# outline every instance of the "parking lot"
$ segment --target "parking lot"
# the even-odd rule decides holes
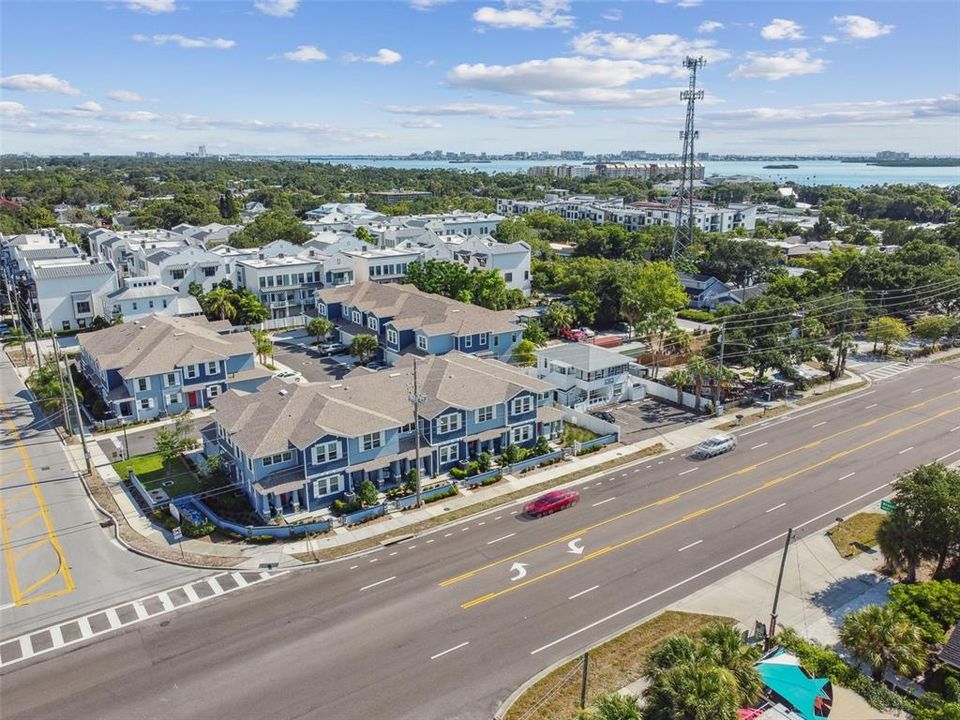
[[[621,441],[628,444],[636,442],[678,429],[683,426],[701,420],[703,416],[683,408],[648,397],[644,399],[590,410],[596,412],[601,409],[612,414],[616,424],[621,427]]]
[[[321,357],[315,348],[296,343],[277,343],[274,347],[274,356],[276,361],[300,373],[304,379],[310,382],[333,382],[341,379],[353,367],[349,357],[335,359]]]

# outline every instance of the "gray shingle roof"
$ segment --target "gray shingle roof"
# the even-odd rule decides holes
[[[939,654],[939,658],[945,663],[949,664],[955,668],[960,669],[960,626],[956,626],[953,630],[950,637]]]
[[[33,270],[33,275],[36,280],[59,279],[82,277],[107,276],[114,274],[115,270],[112,264],[101,262],[95,263],[81,263],[45,266],[36,266]]]

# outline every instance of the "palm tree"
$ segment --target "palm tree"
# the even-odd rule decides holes
[[[896,674],[906,677],[916,677],[927,665],[927,647],[922,639],[919,628],[904,615],[888,606],[871,605],[846,615],[839,634],[840,640],[855,659],[870,666],[874,680],[882,682],[887,670],[892,669]]]
[[[685,369],[679,368],[671,371],[666,375],[664,379],[667,384],[673,387],[677,390],[677,404],[683,405],[683,388],[692,383],[692,375]]]
[[[907,571],[906,583],[915,583],[917,578],[917,570],[924,551],[923,540],[917,531],[914,519],[898,506],[893,513],[886,516],[878,528],[876,534],[878,545],[884,557],[887,569],[893,571],[899,570],[905,567]]]
[[[317,338],[317,345],[319,345],[322,338],[327,336],[333,329],[333,323],[326,318],[321,317],[311,318],[307,326],[307,332]]]
[[[692,346],[692,338],[690,334],[685,331],[680,329],[676,329],[671,331],[667,337],[666,344],[670,349],[672,354],[680,355],[684,355],[688,354]]]
[[[235,293],[222,287],[216,287],[204,296],[204,301],[205,309],[208,314],[218,315],[221,321],[236,316],[237,309],[235,303]]]
[[[682,662],[660,672],[643,692],[645,720],[735,720],[739,706],[736,680],[730,671],[708,661],[695,660]]]
[[[711,371],[711,366],[701,355],[696,355],[689,359],[686,367],[693,379],[695,390],[695,410],[699,412],[701,403],[701,397],[704,380],[708,378]]]
[[[714,652],[709,646],[685,633],[679,633],[669,636],[654,647],[648,654],[644,664],[644,675],[649,678],[655,678],[670,668],[683,663],[690,662],[713,661],[715,657]]]
[[[359,334],[352,339],[348,350],[349,354],[358,360],[361,364],[367,361],[376,351],[379,346],[378,340],[375,336],[367,334]]]
[[[549,306],[543,316],[543,323],[545,328],[554,335],[557,336],[562,332],[569,329],[573,326],[575,319],[573,310],[570,306],[563,303],[553,302]]]
[[[594,704],[594,711],[590,716],[591,720],[640,720],[640,711],[634,696],[630,695],[622,695],[615,692],[608,695],[599,696]]]
[[[833,340],[831,346],[837,350],[836,361],[834,372],[834,378],[839,378],[845,369],[847,358],[849,351],[855,347],[855,343],[853,337],[850,333],[842,333]]]
[[[736,680],[739,693],[739,707],[751,706],[757,702],[763,690],[763,684],[754,664],[763,655],[760,646],[746,644],[737,630],[729,624],[718,622],[708,626],[701,631],[703,642],[711,648],[716,654],[718,664],[731,672]]]

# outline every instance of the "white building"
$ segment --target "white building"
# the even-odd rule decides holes
[[[118,287],[117,273],[112,264],[103,262],[96,258],[32,260],[18,278],[18,290],[22,302],[33,314],[39,326],[47,330],[66,331],[88,327],[98,315],[107,319],[110,313],[105,310],[103,298]]]
[[[216,284],[231,277],[227,269],[227,264],[220,255],[204,249],[201,245],[181,248],[176,252],[166,249],[152,250],[138,249],[133,255],[132,264],[136,272],[128,273],[128,277],[158,277],[161,284],[171,287],[182,296],[188,296],[191,283],[199,283],[205,292],[209,292]]]
[[[314,291],[323,284],[323,259],[312,258],[302,252],[302,248],[285,241],[277,241],[260,249],[256,256],[240,259],[235,262],[235,284],[255,294],[269,311],[271,318],[285,318],[302,314],[304,309],[315,305]]]
[[[629,369],[632,361],[620,353],[588,343],[567,343],[536,350],[537,364],[532,370],[537,377],[553,385],[555,398],[560,404],[579,409],[622,402],[643,396],[641,389],[635,390]]]
[[[196,316],[203,313],[196,297],[190,296],[182,297],[176,289],[163,284],[158,277],[125,278],[122,286],[118,289],[108,293],[103,298],[104,310],[112,319],[121,316],[125,322],[139,320],[155,314],[174,316]]]

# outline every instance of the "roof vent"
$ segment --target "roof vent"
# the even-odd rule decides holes
[[[391,373],[390,372],[389,377],[397,377],[401,376],[401,373],[397,372],[395,373]]]
[[[342,383],[336,383],[338,384],[333,384],[329,386],[333,389],[343,387]]]
[[[286,396],[288,393],[286,389],[280,389],[278,393],[281,396]]]

